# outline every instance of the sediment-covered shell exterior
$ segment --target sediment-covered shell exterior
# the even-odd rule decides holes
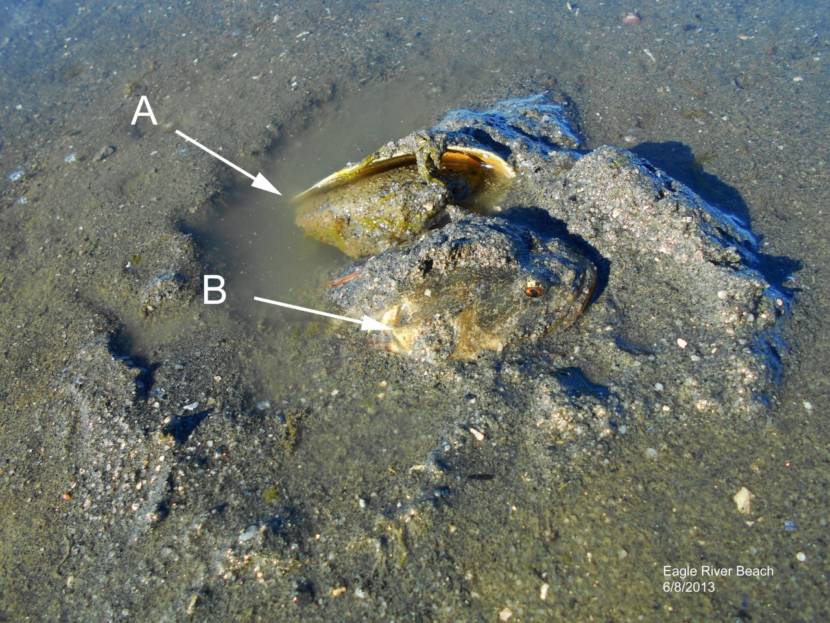
[[[380,337],[388,349],[427,359],[435,355],[469,360],[484,351],[498,351],[516,340],[537,338],[552,329],[570,325],[588,304],[596,281],[596,271],[590,259],[558,238],[544,239],[526,228],[498,218],[468,215],[421,237],[417,242],[374,256],[357,269],[358,277],[330,290],[330,296],[338,306],[354,313],[368,313],[394,328],[389,334]]]

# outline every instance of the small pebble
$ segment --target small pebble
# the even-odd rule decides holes
[[[259,411],[264,411],[270,408],[271,404],[269,400],[261,400],[256,403],[256,410]]]
[[[484,440],[485,437],[483,433],[475,428],[470,426],[469,431],[473,436],[476,440],[480,442]]]
[[[77,159],[77,155],[74,151],[65,156],[64,161],[66,163],[72,163],[76,161]]]
[[[658,392],[662,392],[664,389],[664,387],[662,383],[658,382],[654,384],[654,390]]]
[[[689,343],[685,340],[681,338],[677,338],[676,342],[679,348],[684,349],[685,349],[688,344]]]
[[[733,497],[733,500],[739,513],[744,514],[751,514],[751,506],[752,500],[755,496],[750,490],[745,487],[741,487]]]
[[[806,560],[806,555],[802,552],[801,551],[796,554],[796,559],[800,562],[805,562]]]
[[[113,145],[108,145],[101,148],[98,152],[95,157],[95,161],[102,161],[109,157],[116,151],[116,147]]]
[[[499,613],[499,620],[505,622],[510,620],[512,616],[512,611],[508,608],[503,608]]]
[[[641,23],[642,19],[638,13],[634,12],[628,12],[622,19],[622,23],[626,25],[636,25]]]
[[[183,409],[187,411],[194,411],[197,407],[198,409],[199,403],[197,402],[193,402],[184,406],[183,405]]]
[[[8,175],[8,178],[11,182],[15,182],[21,179],[24,175],[24,171],[22,168],[16,170],[12,172]]]
[[[656,449],[650,447],[645,450],[645,454],[646,458],[651,459],[656,459],[658,455],[658,453]]]
[[[812,408],[812,404],[808,401],[803,401],[803,405],[804,409],[808,412],[811,412],[813,407]]]
[[[540,591],[539,595],[541,600],[546,600],[550,586],[548,583],[543,583],[540,587]]]

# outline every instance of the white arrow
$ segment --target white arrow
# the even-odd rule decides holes
[[[361,331],[391,331],[393,328],[368,316],[364,315],[360,320],[317,310],[259,297],[254,297],[254,300],[260,302],[304,312],[353,323],[360,324]]]
[[[195,145],[204,151],[252,180],[252,187],[272,193],[281,196],[281,194],[260,172],[255,176],[246,171],[212,150],[206,147],[191,137],[178,130],[174,130],[176,134],[185,140]]]

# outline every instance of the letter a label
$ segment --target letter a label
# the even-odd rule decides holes
[[[147,96],[141,95],[139,102],[131,122],[131,125],[135,125],[139,117],[149,117],[149,118],[153,126],[157,125],[156,119],[149,102]]]

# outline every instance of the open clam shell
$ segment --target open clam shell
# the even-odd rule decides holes
[[[340,170],[328,176],[294,198],[297,208],[296,222],[309,236],[337,247],[352,257],[374,255],[394,245],[411,239],[441,221],[447,207],[452,204],[474,209],[485,206],[503,191],[515,176],[515,170],[502,158],[493,152],[470,146],[450,145],[438,153],[426,155],[438,164],[429,171],[424,165],[424,155],[410,151],[373,154],[357,164]]]
[[[398,167],[413,167],[417,165],[417,159],[415,153],[405,153],[385,158],[371,156],[356,164],[339,170],[319,181],[309,188],[295,196],[294,201],[301,202],[308,198],[356,181],[361,178],[385,172]],[[513,179],[516,174],[514,169],[503,159],[495,153],[478,148],[457,145],[448,147],[441,157],[441,166],[449,171],[482,177],[481,172],[486,171],[493,177],[505,181]]]

